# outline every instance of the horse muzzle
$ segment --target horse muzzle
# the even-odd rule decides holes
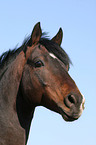
[[[68,95],[64,100],[64,108],[63,105],[59,104],[60,113],[65,121],[73,121],[78,119],[81,115],[85,107],[84,108],[85,100],[85,99],[83,95],[81,96],[80,94],[80,97],[76,97],[76,95],[70,94],[72,95]]]

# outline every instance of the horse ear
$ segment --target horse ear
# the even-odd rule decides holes
[[[42,32],[40,25],[40,22],[39,22],[34,26],[31,36],[32,44],[39,42],[40,38],[41,38]]]
[[[58,32],[51,40],[55,42],[60,46],[62,41],[63,36],[63,32],[61,27]]]

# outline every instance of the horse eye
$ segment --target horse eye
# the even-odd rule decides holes
[[[35,67],[39,67],[44,66],[43,62],[40,60],[36,62],[35,63]]]

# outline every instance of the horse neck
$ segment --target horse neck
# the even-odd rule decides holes
[[[0,82],[0,130],[3,130],[0,133],[0,145],[4,145],[8,144],[13,145],[24,145],[25,140],[24,133],[25,135],[25,130],[21,127],[19,121],[18,122],[18,117],[16,111],[16,96],[17,86],[14,86],[14,79],[11,73],[12,73],[11,69],[8,69],[11,67],[8,67],[8,68],[4,74],[3,74],[1,79]],[[18,139],[18,143],[17,141]]]
[[[34,109],[28,112],[27,116],[25,111],[25,115],[24,113],[24,108],[25,106],[27,111],[27,109],[28,106],[26,106],[25,102],[21,101],[20,103],[18,100],[19,98],[20,100],[20,96],[18,93],[19,87],[22,74],[23,68],[25,61],[23,53],[22,55],[16,57],[11,58],[10,61],[12,63],[7,63],[7,65],[3,67],[2,72],[0,71],[1,76],[0,83],[0,130],[2,130],[0,133],[0,145],[4,145],[8,144],[13,145],[24,145],[28,137],[29,130],[31,121],[33,115]],[[23,110],[21,106],[22,104],[22,102],[23,102]],[[16,107],[17,105],[17,109]],[[20,110],[21,108],[21,112]],[[24,122],[23,120],[24,118]],[[12,61],[13,60],[15,61]],[[17,95],[18,94],[18,97]]]

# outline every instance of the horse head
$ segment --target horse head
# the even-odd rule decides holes
[[[74,81],[68,73],[68,70],[70,62],[71,62],[68,56],[65,51],[61,48],[61,44],[63,35],[62,29],[60,28],[57,34],[51,40],[42,37],[42,29],[41,31],[40,23],[37,23],[34,28],[32,32],[31,37],[26,46],[26,53],[27,61],[24,67],[21,81],[21,85],[20,85],[23,98],[29,103],[32,108],[38,106],[43,106],[60,114],[61,114],[65,121],[72,121],[78,119],[81,115],[84,108],[84,98],[82,94],[80,92]],[[30,54],[32,55],[27,55]]]

